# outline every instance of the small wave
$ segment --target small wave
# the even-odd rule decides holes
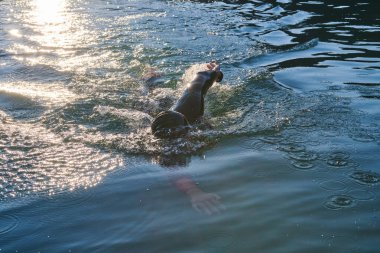
[[[59,84],[44,84],[25,82],[13,82],[11,83],[2,83],[0,87],[0,93],[14,94],[16,96],[20,96],[29,98],[40,102],[44,102],[48,104],[59,104],[66,103],[73,100],[79,96],[71,92],[63,87]]]
[[[300,51],[304,51],[308,50],[317,46],[319,42],[319,38],[315,38],[300,44],[291,47],[284,50],[273,50],[265,49],[267,50],[262,50],[260,54],[249,57],[237,62],[232,63],[234,66],[245,67],[268,67],[279,63],[279,59],[282,61],[288,59],[296,58],[300,56],[291,54]]]
[[[286,50],[290,52],[297,51],[301,51],[310,49],[317,46],[319,42],[319,38],[314,38],[308,41],[295,46],[288,50]]]

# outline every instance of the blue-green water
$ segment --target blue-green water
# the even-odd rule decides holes
[[[210,1],[92,0],[2,0],[0,4],[0,252],[300,252],[378,252],[379,227],[380,135],[380,21],[378,1],[296,1],[288,0],[266,1]],[[221,62],[226,80],[211,87],[206,99],[205,122],[213,127],[195,126],[185,138],[159,141],[150,135],[150,121],[157,113],[170,107],[180,95],[191,76],[213,58]],[[182,192],[179,181],[184,178],[193,183],[204,196],[220,196],[221,200],[200,204]],[[163,75],[153,83],[144,83],[143,78],[152,68]]]

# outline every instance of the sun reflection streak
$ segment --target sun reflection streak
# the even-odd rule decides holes
[[[67,2],[64,0],[35,0],[32,5],[31,20],[36,28],[38,34],[32,37],[37,42],[44,47],[52,47],[56,48],[61,47],[66,45],[68,40],[70,40],[68,36],[72,20],[70,16],[67,12]]]
[[[99,37],[99,31],[95,29],[90,29],[92,21],[88,17],[85,11],[76,11],[74,1],[64,0],[33,0],[25,3],[28,11],[15,13],[15,18],[22,27],[20,31],[29,31],[20,35],[18,30],[15,29],[9,32],[11,36],[16,37],[22,36],[23,40],[18,40],[6,50],[13,55],[13,58],[30,66],[41,65],[46,65],[59,71],[82,73],[87,71],[89,66],[93,67],[99,65],[103,67],[102,63],[107,62],[107,66],[110,59],[99,59],[103,54],[92,55],[88,49],[91,49],[91,45],[95,45]]]
[[[65,21],[65,17],[63,14],[67,5],[66,0],[34,0],[33,4],[35,9],[34,8],[35,17],[38,24],[40,24],[44,25],[49,24],[53,25],[59,23],[64,23]]]
[[[52,83],[48,85],[44,84],[24,82],[13,82],[9,83],[3,82],[0,87],[0,94],[5,93],[17,95],[27,97],[41,102],[42,101],[46,103],[46,105],[57,105],[64,104],[79,98],[79,96],[71,92],[58,84]]]

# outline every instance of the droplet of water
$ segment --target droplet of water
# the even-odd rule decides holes
[[[333,195],[328,198],[324,204],[325,207],[332,210],[339,210],[339,209],[352,207],[355,205],[355,201],[354,200],[351,196],[345,195]]]
[[[353,179],[359,183],[364,184],[374,184],[379,183],[380,179],[380,174],[377,173],[372,171],[355,171],[349,176]]]
[[[344,167],[348,165],[349,163],[349,161],[350,155],[344,152],[335,152],[331,154],[330,154],[327,160],[327,164],[334,167]]]

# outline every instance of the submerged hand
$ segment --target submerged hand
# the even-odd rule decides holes
[[[219,213],[226,208],[220,203],[221,196],[213,193],[206,193],[195,184],[191,178],[187,177],[182,177],[177,179],[175,183],[178,189],[188,195],[191,201],[193,208],[197,211],[204,214],[211,215],[217,213]]]
[[[206,193],[202,191],[196,191],[190,194],[192,206],[196,211],[209,215],[220,213],[221,211],[225,209],[223,205],[221,205],[220,201],[221,197],[219,195],[212,193]]]

